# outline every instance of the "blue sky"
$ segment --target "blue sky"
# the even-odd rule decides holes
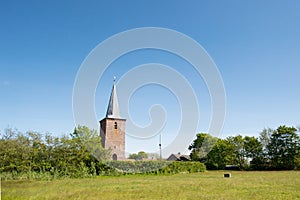
[[[216,64],[222,76],[227,96],[227,114],[222,135],[223,137],[240,134],[257,136],[264,127],[274,128],[283,124],[296,126],[300,125],[299,85],[300,61],[300,2],[295,0],[283,1],[186,1],[70,1],[13,1],[1,1],[0,6],[0,114],[0,127],[1,133],[8,126],[15,127],[21,131],[33,130],[41,132],[48,132],[59,135],[72,132],[74,125],[72,110],[72,96],[73,86],[77,71],[85,58],[96,45],[113,35],[129,29],[141,27],[162,27],[176,30],[190,36],[204,47]],[[207,132],[210,116],[210,98],[204,83],[193,75],[193,70],[186,67],[187,63],[173,55],[153,50],[134,52],[124,56],[112,64],[99,83],[95,96],[96,102],[96,114],[99,119],[104,118],[114,75],[120,77],[136,65],[151,62],[167,64],[186,76],[193,86],[200,102],[201,120],[198,131]],[[178,119],[170,117],[177,114],[176,101],[169,92],[155,86],[142,88],[135,95],[130,105],[132,117],[138,124],[145,125],[149,120],[146,108],[155,103],[161,103],[174,113],[169,115],[170,121],[165,130],[166,135],[178,126]],[[141,150],[142,145],[128,150],[133,151]],[[167,143],[173,136],[163,138]]]

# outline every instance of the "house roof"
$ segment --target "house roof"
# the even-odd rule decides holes
[[[173,160],[182,161],[186,161],[190,160],[190,156],[188,155],[182,155],[179,153],[177,154],[171,154],[168,158],[167,160]]]

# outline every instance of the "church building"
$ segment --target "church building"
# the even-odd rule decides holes
[[[112,150],[111,151],[112,155],[111,159],[114,160],[124,160],[125,158],[125,127],[126,119],[122,119],[120,116],[119,111],[117,93],[115,79],[114,82],[112,89],[108,106],[105,118],[100,121],[100,133],[101,141],[103,148]]]

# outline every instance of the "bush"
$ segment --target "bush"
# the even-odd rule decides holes
[[[206,170],[206,168],[204,164],[199,162],[181,162],[177,161],[173,162],[167,161],[110,161],[105,163],[106,167],[102,169],[106,172],[106,175],[117,174],[166,174],[187,173],[202,172]]]
[[[206,171],[206,167],[203,163],[197,162],[184,162],[176,161],[171,163],[165,167],[159,170],[159,173],[162,174],[168,174],[185,173],[189,173],[202,172]]]
[[[138,173],[147,173],[156,171],[162,168],[163,168],[169,164],[169,162],[165,161],[110,161],[105,163],[112,168],[113,168],[120,172],[133,174]]]
[[[184,162],[176,161],[172,162],[168,161],[109,161],[104,163],[102,162],[91,163],[91,166],[86,166],[82,161],[77,168],[71,167],[67,167],[64,169],[60,169],[58,170],[53,168],[49,171],[39,172],[32,171],[24,172],[19,172],[15,171],[9,172],[2,172],[1,175],[2,179],[6,180],[13,179],[28,179],[51,180],[59,178],[85,178],[94,177],[98,175],[111,176],[117,176],[129,174],[166,174],[189,173],[202,172],[206,170],[205,164],[198,162]]]

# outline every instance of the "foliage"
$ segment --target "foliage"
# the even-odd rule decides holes
[[[233,154],[232,158],[233,158],[232,164],[239,166],[240,169],[245,169],[247,163],[246,158],[246,154],[245,143],[245,139],[240,135],[238,135],[234,137],[228,137],[227,140],[233,147]]]
[[[48,133],[44,135],[33,131],[29,131],[24,134],[10,128],[5,130],[0,139],[0,172],[2,179],[34,179],[49,180],[59,178],[71,177],[75,178],[94,177],[98,175],[119,175],[131,173],[138,173],[171,174],[185,172],[196,172],[205,170],[202,163],[205,163],[207,169],[224,169],[226,165],[237,165],[241,169],[270,170],[300,169],[300,139],[298,135],[297,129],[293,127],[281,126],[275,130],[269,129],[264,129],[259,138],[239,135],[222,139],[217,138],[205,133],[200,133],[190,146],[192,160],[198,162],[180,162],[154,161],[142,161],[142,159],[148,157],[147,153],[141,152],[129,156],[138,161],[107,161],[110,156],[111,152],[102,148],[100,138],[95,130],[91,130],[83,126],[77,126],[72,134],[59,137],[52,136]]]
[[[205,133],[200,133],[196,135],[198,136],[197,137],[189,147],[189,148],[187,149],[192,150],[190,156],[192,160],[197,161],[204,161],[207,159],[207,155],[213,147],[217,141],[219,139],[217,138]]]
[[[146,173],[156,171],[168,165],[170,163],[166,161],[109,161],[104,164],[106,164],[111,167],[114,168],[120,172],[125,173]]]
[[[271,140],[271,135],[273,134],[274,130],[270,128],[264,128],[260,134],[259,139],[260,143],[262,144],[263,150],[262,152],[265,159],[266,157],[267,161],[269,159],[268,156],[269,152],[268,154],[268,146]]]
[[[147,153],[141,151],[138,154],[137,161],[106,161],[110,156],[110,152],[102,148],[100,138],[95,131],[83,126],[77,126],[69,136],[54,137],[49,134],[43,135],[39,133],[31,131],[23,134],[11,129],[7,129],[0,140],[0,155],[2,159],[0,163],[0,171],[2,179],[33,179],[50,180],[58,178],[64,178],[68,177],[77,178],[94,177],[98,175],[121,175],[131,173],[153,173],[157,174],[166,173],[178,173],[184,171],[192,172],[197,171],[203,171],[203,169],[196,164],[190,163],[190,166],[184,166],[187,164],[175,164],[165,161],[141,161],[140,159],[147,157]]]
[[[77,178],[82,177],[89,177],[97,175],[96,164],[99,160],[104,159],[109,155],[109,152],[101,147],[101,142],[95,131],[83,126],[78,126],[70,136],[54,137],[49,134],[44,135],[31,131],[24,134],[19,133],[15,130],[7,129],[0,140],[0,157],[2,158],[0,164],[0,172],[2,176],[14,178],[30,178],[34,176],[39,177],[43,174],[46,178],[65,177],[73,177]]]
[[[109,162],[105,162],[105,164],[113,169],[115,169],[116,170],[111,173],[114,174],[144,174],[142,173],[151,174],[168,174],[185,173],[202,172],[206,170],[206,169],[205,165],[199,162],[187,162],[173,161],[175,162],[167,161],[107,161]]]
[[[270,159],[271,159],[272,167],[276,169],[292,169],[296,168],[297,157],[299,154],[300,148],[300,144],[299,137],[296,133],[297,129],[293,127],[280,126],[275,130],[271,136],[270,142],[267,146],[268,151]]]
[[[262,143],[258,140],[258,138],[246,136],[244,138],[244,145],[245,155],[247,158],[251,158],[252,160],[256,158],[262,157],[263,155],[262,153],[263,147]]]
[[[254,137],[245,136],[244,139],[245,157],[251,160],[248,169],[261,170],[269,168],[266,166],[267,162],[265,156],[263,155],[265,155],[263,151],[263,145],[259,140],[258,138]]]
[[[247,136],[244,137],[240,135],[228,137],[225,139],[218,139],[214,146],[213,144],[215,138],[207,134],[203,133],[197,134],[197,137],[189,147],[191,159],[195,161],[199,161],[204,163],[208,169],[224,169],[226,165],[237,165],[241,169],[267,170],[272,169],[280,170],[285,169],[300,169],[300,140],[297,134],[297,129],[293,127],[281,126],[274,130],[269,128],[262,131],[259,138]]]
[[[224,169],[227,164],[234,164],[235,157],[234,152],[234,145],[227,140],[225,140],[219,139],[216,143],[215,145],[209,153],[208,152],[207,160],[205,163],[208,169]]]
[[[157,171],[159,172],[156,173],[164,174],[168,174],[185,173],[189,173],[202,172],[206,171],[206,167],[203,163],[197,162],[189,162],[175,161],[171,163],[164,167]]]
[[[142,151],[139,151],[141,152],[137,152],[139,153],[137,154],[134,153],[129,155],[129,159],[139,160],[143,160],[144,158],[148,158],[148,154],[146,152]]]

